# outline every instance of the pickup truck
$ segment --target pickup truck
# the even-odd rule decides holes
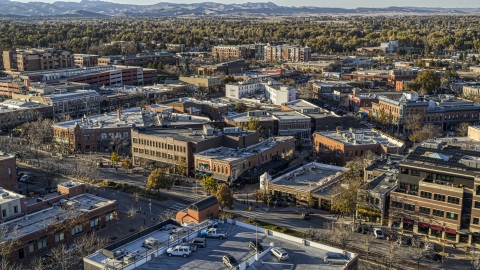
[[[203,230],[200,233],[200,237],[207,238],[217,238],[222,239],[228,236],[227,235],[225,232],[221,231],[216,228],[209,228],[211,229]]]

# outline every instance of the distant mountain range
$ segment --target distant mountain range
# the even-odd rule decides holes
[[[472,14],[480,14],[480,8],[459,8],[455,9],[447,8],[403,7],[371,8],[357,8],[353,9],[316,7],[310,6],[295,7],[279,6],[271,2],[257,3],[233,4],[226,4],[209,2],[186,4],[179,4],[162,2],[151,5],[141,5],[121,4],[112,2],[83,0],[80,2],[74,2],[58,1],[53,3],[35,2],[30,2],[26,3],[7,0],[0,0],[1,9],[0,11],[2,16],[50,16],[54,15],[64,17],[91,17],[114,16],[211,16],[246,15],[268,16],[277,15],[283,16],[287,15],[294,16],[335,15],[365,15],[388,14],[402,14],[406,15],[411,14],[449,14],[453,15]]]

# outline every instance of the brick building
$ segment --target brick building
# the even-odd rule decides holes
[[[46,118],[53,118],[53,106],[43,104],[39,103],[16,99],[8,99],[0,103],[0,129],[6,131],[10,130],[26,122],[35,120],[40,116]]]
[[[16,160],[14,155],[11,155],[7,153],[1,153],[0,158],[0,187],[2,187],[9,190],[12,190],[18,187],[17,177],[16,164]]]
[[[58,50],[50,48],[43,49],[18,49],[14,51],[3,51],[3,61],[5,70],[10,71],[33,71],[57,69],[70,68],[74,67],[74,56],[72,52],[63,50]]]
[[[26,209],[17,209],[21,216],[11,219],[5,221],[1,226],[17,226],[21,229],[21,234],[15,244],[12,251],[6,259],[13,263],[26,258],[31,259],[36,256],[43,254],[49,249],[57,245],[70,243],[76,238],[85,234],[105,228],[117,218],[116,206],[116,201],[112,200],[108,200],[100,197],[85,193],[85,189],[84,184],[73,182],[67,182],[58,186],[59,195],[42,202],[32,202],[33,204],[28,204]],[[74,218],[79,222],[75,225],[66,222],[64,220]],[[2,241],[10,240],[11,234],[2,239]],[[16,204],[12,204],[13,211],[15,211]],[[6,198],[1,197],[0,202]]]
[[[182,224],[186,223],[191,222],[198,224],[203,222],[214,217],[218,217],[219,211],[219,204],[217,199],[213,196],[209,197],[191,204],[187,209],[178,212],[175,219],[177,220]]]
[[[75,66],[80,67],[93,67],[98,66],[98,58],[100,57],[99,55],[83,54],[74,54],[74,60]]]
[[[334,131],[316,132],[314,135],[314,150],[317,156],[330,155],[336,162],[336,166],[344,166],[347,162],[352,160],[356,157],[362,156],[369,151],[377,155],[389,153],[403,153],[405,148],[404,142],[392,137],[383,134],[378,131],[373,129],[357,130],[351,128],[346,131]]]
[[[169,103],[164,105],[172,107],[174,112],[191,114],[194,115],[204,116],[208,117],[214,121],[221,121],[228,112],[228,108],[227,104],[218,103],[207,101],[200,101],[195,99],[189,98],[180,98],[179,101]]]
[[[259,142],[258,134],[254,132],[244,132],[239,129],[220,132],[214,130],[210,125],[206,124],[202,129],[161,128],[142,128],[134,127],[131,134],[132,140],[132,151],[133,163],[136,165],[148,165],[152,167],[161,166],[165,164],[180,165],[181,161],[185,163],[188,169],[189,174],[193,174],[195,168],[194,159],[194,154],[210,149],[217,148],[221,146],[232,148],[244,148]]]
[[[399,163],[398,188],[391,193],[390,214],[390,223],[398,224],[403,230],[417,234],[427,235],[431,237],[445,239],[451,243],[464,243],[468,245],[480,243],[480,190],[479,167],[480,153],[475,150],[468,150],[461,146],[453,144],[447,145],[441,141],[424,141],[418,146],[404,159]]]
[[[250,63],[246,62],[243,60],[238,60],[236,61],[226,62],[214,65],[205,65],[197,67],[197,74],[200,75],[212,76],[221,75],[227,75],[239,73],[242,73],[249,68],[250,64]]]
[[[293,137],[275,137],[260,142],[244,148],[236,148],[222,147],[206,150],[195,154],[195,174],[200,178],[205,175],[210,176],[217,180],[229,183],[238,181],[243,173],[247,171],[260,169],[263,165],[276,160],[284,159],[288,159],[293,156],[295,141]],[[225,128],[224,132],[229,129],[236,129],[234,128]],[[270,170],[275,171],[274,166]]]
[[[397,90],[405,90],[403,89],[397,89],[397,82],[410,81],[414,80],[418,75],[421,71],[418,69],[411,69],[405,68],[407,69],[394,69],[389,71],[387,86],[394,88]]]

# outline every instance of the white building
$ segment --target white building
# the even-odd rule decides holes
[[[255,95],[259,95],[258,98],[270,100],[272,104],[279,105],[295,100],[296,100],[296,89],[292,87],[287,86],[281,83],[274,80],[263,81],[255,80],[247,80],[247,81],[234,84],[230,84],[226,85],[226,98],[239,99],[250,97],[252,97]]]

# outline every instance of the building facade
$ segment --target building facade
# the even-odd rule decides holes
[[[294,46],[290,45],[279,45],[273,46],[267,45],[264,49],[264,60],[270,62],[287,61],[302,62],[306,62],[310,60],[311,54],[311,48],[307,47]]]
[[[73,53],[69,51],[52,49],[53,48],[47,48],[43,49],[18,49],[14,51],[3,51],[3,61],[5,70],[10,71],[33,71],[57,69],[71,68],[75,66]]]
[[[107,56],[103,56],[98,59],[98,65],[101,66],[113,65],[134,66],[138,66],[146,68],[150,62],[151,63],[157,64],[159,63],[173,65],[178,65],[179,59],[169,52],[148,52],[146,53],[141,53],[134,55],[127,55]]]
[[[74,54],[74,60],[75,66],[80,67],[91,67],[98,66],[98,58],[100,57],[99,55],[83,54]]]

